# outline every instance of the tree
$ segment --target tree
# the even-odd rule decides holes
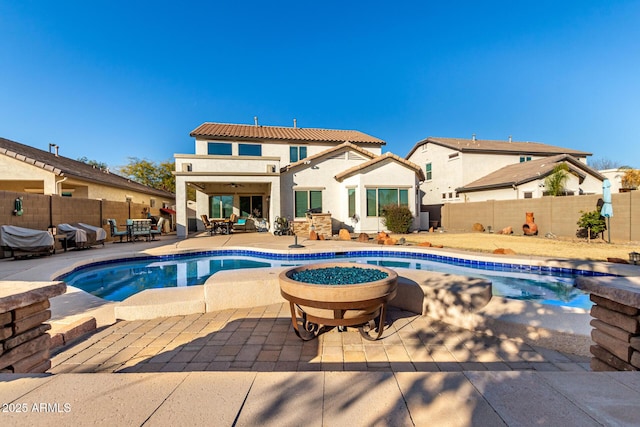
[[[595,158],[589,161],[589,166],[597,170],[616,169],[621,167],[622,165],[620,162],[614,161],[607,158]]]
[[[136,157],[129,157],[129,163],[119,168],[119,173],[128,178],[141,184],[157,189],[171,192],[175,192],[175,178],[172,173],[174,169],[174,163],[170,161],[162,162],[158,164],[154,162],[144,159],[140,159]]]
[[[591,238],[604,231],[606,228],[605,218],[601,216],[600,212],[597,210],[593,210],[595,211],[587,212],[581,211],[582,215],[578,221],[577,224],[581,229],[586,230],[586,235],[589,242],[590,242]]]
[[[545,178],[545,186],[547,194],[553,196],[559,196],[565,194],[565,185],[568,179],[569,175],[569,168],[566,163],[558,163],[554,168],[552,173]]]
[[[628,189],[637,189],[640,185],[640,170],[627,167],[622,167],[618,170],[625,173],[621,180],[622,187]]]
[[[81,157],[76,160],[79,161],[89,165],[93,166],[102,170],[104,169],[108,169],[108,165],[107,164],[103,162],[99,162],[95,160],[90,160],[85,156]]]

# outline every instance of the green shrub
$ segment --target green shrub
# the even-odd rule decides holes
[[[588,212],[580,211],[582,215],[576,224],[581,228],[587,232],[578,234],[580,237],[583,233],[588,239],[592,238],[596,236],[600,233],[606,230],[605,218],[600,215],[600,211],[596,210]]]
[[[381,214],[383,219],[383,223],[388,230],[394,233],[399,233],[401,234],[408,233],[413,221],[413,215],[409,208],[405,206],[391,205],[387,205],[382,208]]]

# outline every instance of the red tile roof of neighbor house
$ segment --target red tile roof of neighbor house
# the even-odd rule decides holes
[[[557,164],[566,163],[569,168],[569,172],[575,174],[582,180],[589,174],[601,180],[606,178],[595,170],[580,161],[571,155],[562,154],[541,159],[518,163],[506,166],[464,186],[455,190],[460,193],[510,187],[514,185],[518,185],[544,178],[552,173]]]
[[[201,125],[191,132],[189,136],[196,137],[201,137],[214,139],[231,140],[237,139],[244,140],[253,140],[262,141],[262,140],[302,142],[332,142],[339,143],[347,141],[355,143],[365,143],[369,144],[386,145],[385,141],[358,131],[352,130],[339,130],[293,127],[261,126],[251,125],[216,123],[206,122]]]
[[[46,151],[3,138],[0,138],[0,155],[5,155],[43,169],[59,176],[67,176],[104,185],[131,190],[167,198],[175,198],[174,194],[163,190],[159,190],[136,182],[107,170],[103,170],[88,164]]]
[[[425,144],[430,143],[442,146],[462,152],[475,152],[501,154],[521,154],[544,155],[570,154],[576,157],[584,157],[589,156],[593,153],[535,142],[510,141],[471,139],[450,138],[436,137],[429,137],[416,144],[405,158],[409,157],[415,152],[417,148]]]

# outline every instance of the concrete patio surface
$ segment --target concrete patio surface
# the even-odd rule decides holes
[[[54,351],[50,374],[35,375],[0,374],[0,425],[275,425],[431,426],[564,425],[640,425],[640,372],[589,372],[589,357],[557,351],[517,339],[493,336],[440,322],[397,309],[390,310],[384,339],[373,342],[363,340],[356,331],[339,332],[333,328],[312,341],[302,342],[292,331],[287,304],[281,304],[151,319],[114,322],[114,305],[73,289],[52,303],[54,329],[62,329],[91,315],[99,319],[98,330]],[[244,233],[231,236],[194,237],[183,241],[167,235],[157,242],[112,244],[87,250],[59,253],[50,257],[22,261],[0,260],[0,280],[47,281],[81,263],[138,254],[160,254],[228,247],[249,247],[287,252],[294,238],[276,237],[261,233]],[[331,241],[319,242],[301,241],[306,247],[295,251],[342,251],[359,243]],[[519,320],[517,313],[510,313],[516,322],[536,322],[527,311]]]

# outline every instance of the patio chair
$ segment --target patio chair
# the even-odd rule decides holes
[[[239,218],[237,214],[232,214],[229,219],[231,223],[232,229],[234,231],[247,231],[247,219],[243,218]]]
[[[157,222],[155,226],[152,225],[150,232],[151,234],[151,239],[154,240],[156,235],[161,235],[162,233],[163,228],[165,220],[164,218],[160,217]]]
[[[151,239],[151,219],[128,219],[127,222],[128,228],[130,231],[131,240],[134,241],[139,239],[137,238],[144,238],[148,241],[152,240]]]
[[[118,230],[117,226],[116,221],[115,219],[107,219],[108,223],[109,223],[111,236],[114,240],[114,242],[116,237],[119,237],[119,242],[122,242],[123,237],[126,237],[128,242],[129,238],[129,234],[128,230]]]
[[[215,234],[215,228],[214,224],[210,222],[208,217],[206,214],[202,214],[201,217],[203,223],[206,231],[208,231],[211,235]]]

